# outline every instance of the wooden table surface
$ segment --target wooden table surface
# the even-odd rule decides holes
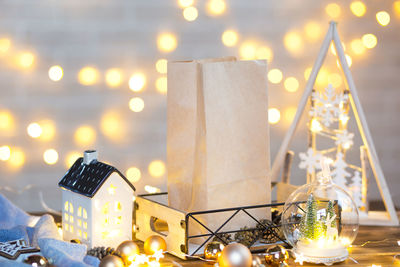
[[[352,246],[349,250],[350,258],[342,263],[337,263],[332,266],[371,266],[374,264],[378,266],[400,266],[400,255],[397,260],[393,257],[397,254],[400,254],[400,248],[397,242],[400,238],[400,227],[382,227],[360,226],[360,228],[356,239]],[[206,266],[213,266],[198,260],[190,260],[184,261],[172,256],[167,256],[162,262],[162,266],[172,266],[171,262],[174,261],[183,266],[191,266],[195,267]],[[290,257],[289,266],[300,266],[300,263],[294,263],[294,259]],[[304,263],[303,266],[319,266],[312,264]],[[378,242],[371,242],[364,244],[368,241],[380,241]],[[352,257],[355,261],[351,260]]]

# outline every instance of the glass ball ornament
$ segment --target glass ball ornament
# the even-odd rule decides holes
[[[322,170],[313,181],[300,187],[291,194],[285,203],[282,215],[282,226],[284,234],[287,240],[293,247],[293,251],[296,257],[300,261],[330,265],[336,262],[341,262],[348,258],[348,252],[347,248],[354,240],[357,234],[359,225],[359,220],[358,209],[349,193],[342,188],[334,184],[331,178],[328,164],[322,160]]]
[[[123,261],[120,257],[113,255],[107,255],[107,256],[103,258],[100,262],[99,267],[125,267],[125,265]]]
[[[144,243],[144,250],[145,254],[149,255],[153,255],[155,253],[160,250],[165,251],[166,251],[167,247],[166,241],[160,236],[156,235],[153,235],[146,239],[146,240]]]
[[[282,246],[281,245],[277,245],[275,246],[269,247],[266,252],[265,259],[268,266],[275,267],[287,266],[287,263],[289,258],[289,254],[287,250]]]
[[[210,260],[214,260],[214,261],[218,260],[218,259],[222,252],[225,246],[220,242],[218,241],[215,241],[208,243],[205,247],[204,251],[204,255],[205,259]]]
[[[48,266],[49,264],[48,260],[44,257],[38,254],[34,254],[27,257],[23,262],[26,264],[33,266]]]
[[[131,264],[135,257],[137,255],[140,253],[139,246],[134,242],[130,240],[128,240],[123,242],[117,247],[116,251],[121,257],[126,265],[127,265]]]
[[[251,267],[252,265],[252,255],[249,249],[245,246],[239,243],[231,243],[224,248],[221,254],[218,258],[218,263],[220,267]]]

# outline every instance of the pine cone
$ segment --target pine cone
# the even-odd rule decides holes
[[[106,256],[109,255],[113,255],[120,256],[119,253],[116,252],[114,248],[108,247],[107,248],[103,247],[95,247],[87,251],[87,255],[93,256],[99,258],[100,260]]]

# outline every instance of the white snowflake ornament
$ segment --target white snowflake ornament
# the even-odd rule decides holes
[[[320,169],[320,161],[322,156],[311,148],[310,148],[304,153],[299,153],[299,158],[300,156],[301,161],[299,165],[299,168],[303,169],[307,169],[307,173],[311,174],[315,169]]]
[[[335,142],[336,145],[348,146],[349,147],[353,145],[353,141],[354,133],[351,133],[347,131],[347,129],[340,132],[336,133],[336,136],[337,140]]]

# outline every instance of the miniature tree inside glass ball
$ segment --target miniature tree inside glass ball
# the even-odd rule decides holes
[[[295,255],[305,261],[315,263],[323,263],[328,265],[345,260],[348,256],[347,248],[354,240],[357,234],[359,225],[358,221],[359,217],[357,208],[351,196],[343,189],[333,183],[330,174],[328,162],[322,160],[322,172],[318,174],[315,180],[309,184],[304,185],[299,188],[290,195],[285,204],[282,216],[282,224],[284,233],[286,238],[293,247]]]

